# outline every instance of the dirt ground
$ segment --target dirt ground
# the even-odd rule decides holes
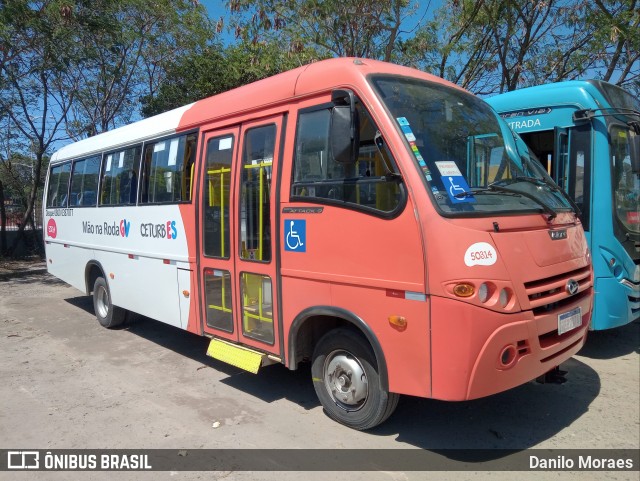
[[[620,329],[591,333],[584,350],[562,366],[568,372],[566,384],[530,383],[504,393],[473,401],[453,403],[402,396],[397,410],[386,423],[368,432],[356,432],[327,419],[314,393],[308,367],[292,372],[279,365],[264,367],[256,377],[205,356],[208,340],[137,315],[122,329],[104,330],[94,318],[91,298],[47,274],[44,263],[25,262],[0,264],[0,449],[153,448],[280,448],[381,449],[416,448],[426,450],[481,448],[527,449],[612,448],[638,449],[640,445],[640,322],[635,322]],[[329,473],[239,472],[71,473],[0,473],[1,479],[204,479],[257,480],[304,479],[396,480],[423,479],[587,479],[639,480],[639,472],[438,472],[385,472],[339,473],[339,466],[326,466]]]

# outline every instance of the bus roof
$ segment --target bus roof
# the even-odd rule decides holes
[[[248,112],[273,106],[295,97],[302,97],[328,91],[337,87],[353,87],[363,84],[364,77],[373,73],[410,76],[445,85],[462,90],[460,87],[441,78],[413,69],[375,60],[347,58],[335,58],[309,64],[196,102],[65,146],[52,155],[51,162],[55,163],[96,153],[116,149],[123,146],[166,135],[195,128],[205,123]]]
[[[502,113],[517,111],[523,109],[532,109],[553,106],[570,106],[580,109],[602,108],[607,107],[609,103],[602,94],[603,87],[612,88],[620,88],[599,80],[572,80],[568,81],[547,84],[524,88],[490,97],[485,99],[495,110]]]

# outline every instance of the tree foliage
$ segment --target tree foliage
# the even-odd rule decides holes
[[[42,181],[46,156],[65,142],[100,133],[140,117],[152,115],[325,57],[346,56],[374,58],[414,66],[448,79],[476,93],[489,94],[537,84],[576,78],[602,78],[640,95],[640,0],[442,0],[434,13],[428,3],[405,0],[227,0],[230,22],[226,27],[221,19],[214,24],[197,0],[0,0],[0,163],[15,158],[32,173],[24,182],[25,222],[32,214]],[[222,46],[218,36],[228,29],[235,39]],[[11,191],[13,182],[5,176],[2,190]]]
[[[341,56],[371,58],[378,58],[390,61],[399,37],[405,33],[404,27],[408,18],[417,12],[417,4],[412,6],[408,0],[382,0],[373,2],[366,0],[229,0],[229,9],[235,13],[236,36],[253,43],[266,39],[281,43],[283,51],[298,52],[307,47],[315,48],[321,56]]]
[[[640,96],[640,0],[594,0],[594,2],[585,2],[585,16],[589,24],[593,26],[592,33],[588,47],[595,55],[595,63],[594,67],[603,80],[616,83],[634,92],[636,96]]]
[[[160,113],[276,74],[297,67],[318,57],[316,51],[303,49],[295,54],[290,53],[283,55],[278,44],[262,42],[243,42],[226,48],[219,45],[213,45],[196,54],[177,58],[166,67],[166,75],[157,92],[153,95],[144,96],[141,100],[142,114],[146,117]]]
[[[638,0],[547,0],[543,2],[532,2],[525,0],[448,0],[414,36],[400,41],[397,61],[420,68],[450,80],[477,93],[486,94],[514,90],[521,87],[588,76],[596,76],[629,88],[637,83],[639,71],[638,24],[639,19]]]
[[[69,73],[78,83],[76,99],[69,115],[68,130],[71,137],[76,139],[102,132],[128,122],[139,112],[139,97],[153,94],[164,79],[166,65],[174,59],[199,53],[206,45],[211,32],[211,26],[202,6],[187,0],[78,0],[71,13],[73,23],[77,26],[77,41],[84,45],[83,54]]]
[[[76,140],[114,127],[128,121],[139,109],[139,96],[156,88],[163,77],[164,66],[171,57],[190,54],[206,44],[212,32],[204,9],[196,3],[186,0],[2,0],[0,15],[0,139],[4,160],[20,153],[26,155],[33,167],[27,205],[18,238],[22,236],[25,223],[31,218],[39,192],[45,154],[69,138]]]
[[[26,155],[31,165],[32,177],[27,185],[26,206],[16,241],[10,250],[15,249],[27,223],[31,219],[40,188],[45,154],[55,142],[63,138],[65,116],[71,107],[75,93],[75,85],[68,83],[66,73],[81,49],[73,41],[74,31],[65,19],[65,9],[61,2],[53,1],[30,2],[23,0],[6,0],[0,12],[0,55],[2,59],[0,66],[0,129],[4,154],[1,159],[5,164],[15,151]]]

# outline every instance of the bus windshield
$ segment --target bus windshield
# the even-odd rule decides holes
[[[610,158],[613,175],[613,191],[614,211],[620,224],[630,233],[640,233],[640,136],[639,132],[640,116],[640,101],[621,88],[600,81],[596,85],[613,108],[602,110],[609,125],[610,141]]]
[[[638,136],[633,130],[617,125],[612,125],[610,130],[611,140],[611,158],[613,173],[613,188],[615,215],[628,232],[640,233],[640,173],[638,157]]]
[[[463,91],[417,79],[397,76],[372,76],[369,80],[403,133],[415,158],[425,177],[438,207],[446,215],[474,216],[519,211],[543,211],[554,217],[558,211],[571,211],[571,204],[541,167],[527,147],[508,127],[485,102]]]

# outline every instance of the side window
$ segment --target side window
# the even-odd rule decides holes
[[[103,165],[100,196],[100,205],[127,205],[136,204],[137,188],[141,149],[141,146],[136,146],[131,148],[107,154],[104,159]]]
[[[228,135],[221,137],[212,138],[207,141],[206,159],[206,179],[203,211],[204,215],[204,252],[206,256],[229,259],[230,253],[229,207],[230,197],[231,169],[234,139],[232,135]],[[217,276],[217,279],[224,281],[224,276]]]
[[[571,129],[569,141],[569,152],[568,156],[569,164],[568,169],[565,167],[566,183],[565,190],[578,206],[582,212],[581,220],[586,231],[590,229],[589,213],[590,203],[590,173],[591,151],[591,126],[589,122],[588,124],[577,126]]]
[[[191,201],[192,187],[197,134],[189,134],[148,144],[145,147],[143,161],[143,174],[141,203],[172,203]]]
[[[69,201],[69,206],[96,206],[97,201],[98,181],[101,157],[99,155],[86,159],[73,162],[73,171],[71,181],[71,185]]]
[[[331,157],[329,147],[329,129],[331,108],[300,113],[298,121],[295,156],[291,197],[301,200],[355,205],[382,212],[390,212],[396,209],[401,202],[402,194],[399,177],[388,174],[396,174],[397,170],[373,120],[362,104],[358,102],[357,107],[360,123],[360,139],[358,159],[355,165],[339,163]],[[382,144],[380,149],[376,145],[376,138]]]
[[[242,165],[241,182],[240,232],[241,248],[240,255],[242,259],[260,261],[271,261],[270,207],[271,177],[276,135],[276,125],[268,125],[250,129],[245,133]]]
[[[49,178],[46,207],[67,207],[67,197],[71,167],[71,162],[53,167],[52,166]]]

